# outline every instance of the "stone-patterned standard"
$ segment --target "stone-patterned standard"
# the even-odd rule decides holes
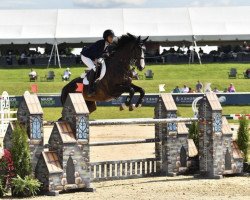
[[[63,109],[62,116],[63,120],[55,123],[49,139],[49,151],[42,154],[38,162],[36,169],[36,176],[43,184],[43,191],[51,194],[55,194],[59,191],[77,189],[81,189],[90,191],[93,190],[90,186],[89,153],[89,128],[88,119],[89,113],[84,100],[81,94],[69,94]],[[52,167],[51,163],[55,163]]]
[[[31,161],[33,170],[35,170],[35,167],[37,163],[37,161],[40,155],[43,150],[43,111],[38,98],[36,94],[31,94],[27,92],[26,92],[23,97],[23,101],[21,102],[17,112],[17,118],[18,122],[26,128],[29,139],[29,143],[31,155]],[[14,126],[11,122],[4,137],[4,146],[9,149],[11,148],[11,141],[14,128]]]
[[[157,171],[160,171],[163,175],[167,175],[174,176],[174,175],[186,172],[188,163],[188,130],[184,123],[177,123],[173,123],[161,124],[155,124],[155,138],[159,140],[161,142],[156,142],[155,147],[156,158],[158,158],[157,165]],[[158,103],[155,109],[155,118],[159,119],[164,118],[177,118],[177,108],[171,94],[161,94],[159,98]]]
[[[199,112],[198,114],[199,120],[198,124],[199,128],[199,138],[200,174],[205,177],[212,178],[221,178],[225,174],[242,173],[242,162],[239,162],[240,158],[238,160],[234,160],[233,155],[233,148],[232,133],[226,119],[222,117],[222,108],[219,102],[218,98],[215,93],[207,93],[200,102]],[[242,157],[238,151],[238,157]],[[236,144],[234,148],[237,148]]]

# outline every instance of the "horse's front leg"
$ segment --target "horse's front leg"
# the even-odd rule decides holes
[[[141,93],[140,94],[139,98],[135,106],[136,107],[141,107],[142,101],[145,95],[145,90],[142,88],[133,84],[130,86],[134,89],[134,93],[135,92]]]
[[[120,109],[121,110],[123,110],[127,108],[128,106],[130,111],[134,110],[133,109],[133,105],[132,107],[131,102],[135,92],[133,87],[130,86],[132,85],[119,85],[117,89],[118,90],[122,93],[129,93],[129,94],[126,98],[125,102],[121,104]]]

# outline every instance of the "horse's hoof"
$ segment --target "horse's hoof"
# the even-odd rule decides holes
[[[120,111],[125,110],[127,107],[125,103],[122,103],[120,106]]]
[[[136,108],[138,108],[142,107],[142,104],[138,104],[137,106],[136,104]]]
[[[129,107],[129,111],[133,111],[136,107],[135,108],[135,104],[131,104]]]

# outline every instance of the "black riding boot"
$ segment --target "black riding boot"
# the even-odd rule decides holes
[[[95,93],[95,71],[93,70],[92,69],[89,73],[88,79],[89,83],[88,88],[88,92],[87,96],[90,97],[94,95]]]

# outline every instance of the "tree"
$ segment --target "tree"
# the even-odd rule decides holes
[[[189,129],[189,139],[193,139],[194,142],[198,150],[199,144],[199,138],[198,127],[198,123],[194,121],[193,121]]]
[[[32,174],[31,160],[30,155],[30,151],[28,141],[28,136],[26,130],[18,123],[17,123],[13,132],[12,144],[11,153],[15,170],[16,175],[18,175],[22,178],[24,179],[26,175],[27,176],[28,176]]]
[[[249,135],[249,131],[248,127],[249,123],[248,120],[247,120],[245,115],[243,115],[239,121],[238,137],[237,142],[238,145],[240,150],[242,151],[244,156],[244,160],[247,161],[248,157]]]

